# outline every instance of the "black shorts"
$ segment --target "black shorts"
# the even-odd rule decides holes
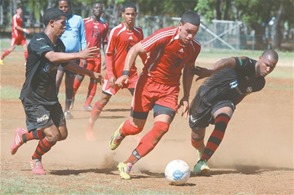
[[[54,125],[57,127],[67,124],[66,123],[61,105],[58,103],[54,105],[36,105],[26,102],[25,99],[22,102],[26,116],[26,123],[28,131],[32,131],[40,129],[44,129]]]
[[[210,124],[214,124],[214,120],[213,115],[218,109],[225,107],[230,107],[233,111],[235,110],[235,106],[232,101],[228,100],[220,100],[213,104],[208,103],[202,98],[201,98],[199,94],[197,94],[190,107],[189,124],[190,128],[194,131],[196,131],[200,129],[205,128]]]

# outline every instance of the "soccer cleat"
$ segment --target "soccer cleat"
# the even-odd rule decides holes
[[[34,159],[30,161],[32,172],[33,174],[40,175],[45,175],[46,173],[44,170],[40,159]]]
[[[120,163],[119,163],[117,167],[120,173],[120,177],[123,179],[127,180],[131,179],[131,176],[129,174],[131,170],[132,166],[132,164],[130,163],[126,163],[122,162]]]
[[[90,105],[84,105],[83,108],[85,111],[91,112],[92,110],[92,106]]]
[[[120,144],[124,138],[124,137],[120,135],[120,132],[119,132],[122,127],[124,123],[123,122],[115,132],[111,138],[109,145],[109,146],[111,150],[115,150]]]
[[[193,172],[196,175],[207,175],[205,176],[209,175],[210,169],[207,164],[205,160],[199,160],[194,167]]]
[[[69,112],[71,111],[65,111],[64,113],[65,119],[72,119],[73,117],[73,115]]]
[[[13,143],[11,147],[11,154],[14,155],[17,151],[20,146],[24,143],[22,139],[22,135],[24,135],[27,131],[25,129],[19,128],[16,130],[16,134],[14,139],[13,142]]]
[[[4,65],[4,62],[1,58],[0,61],[0,65]]]

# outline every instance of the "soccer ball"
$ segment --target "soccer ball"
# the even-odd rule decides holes
[[[174,160],[170,162],[169,162],[166,167],[165,170],[165,177],[167,181],[168,181],[170,185],[183,185],[186,183],[190,176],[190,170],[189,166],[185,161],[181,160]]]

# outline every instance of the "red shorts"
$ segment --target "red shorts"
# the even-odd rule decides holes
[[[121,88],[117,86],[114,87],[116,88],[112,88],[109,83],[108,77],[106,76],[104,80],[104,83],[102,87],[102,91],[106,93],[111,95],[115,95]],[[131,89],[136,87],[136,82],[137,84],[138,77],[137,73],[133,75],[132,74],[130,78],[129,77],[129,81],[128,84],[124,84],[123,88]]]
[[[26,38],[22,37],[17,37],[19,38],[12,37],[11,42],[11,46],[19,45],[23,45],[22,46],[26,44]]]
[[[133,112],[140,113],[144,113],[148,112],[153,109],[154,105],[158,105],[169,108],[172,110],[176,111],[178,106],[178,97],[180,88],[179,85],[172,86],[158,83],[153,81],[152,78],[142,74],[139,78],[137,84],[134,94],[132,104],[132,108]]]
[[[86,67],[87,69],[97,73],[100,73],[101,71],[101,58],[89,58],[91,59],[87,59],[87,65]],[[81,61],[80,63],[83,64],[81,63],[82,61],[82,59]]]

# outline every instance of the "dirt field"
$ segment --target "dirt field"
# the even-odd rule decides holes
[[[78,93],[73,113],[75,118],[67,121],[69,130],[69,135],[67,140],[57,143],[43,158],[43,165],[47,172],[47,176],[36,176],[31,174],[29,163],[30,158],[37,144],[37,140],[31,141],[20,148],[16,155],[11,156],[9,150],[17,127],[25,127],[25,117],[21,102],[17,99],[24,80],[24,70],[22,52],[15,52],[5,59],[5,65],[0,67],[1,73],[1,183],[0,194],[282,194],[294,194],[293,135],[293,68],[283,66],[293,64],[293,61],[282,60],[272,76],[267,77],[267,85],[262,92],[250,95],[239,105],[229,125],[224,139],[218,150],[209,162],[211,173],[210,177],[191,177],[185,186],[169,186],[164,178],[164,170],[167,163],[175,159],[181,159],[187,162],[192,170],[198,156],[190,144],[190,131],[187,120],[177,115],[169,131],[154,150],[135,165],[132,171],[133,180],[125,181],[120,179],[116,166],[121,161],[126,159],[137,144],[142,135],[127,137],[116,151],[111,151],[108,147],[109,138],[119,125],[128,117],[131,99],[127,90],[120,91],[107,106],[96,123],[95,128],[96,142],[87,142],[84,132],[87,124],[89,113],[82,110],[82,106],[87,90],[88,78],[85,79]],[[193,97],[200,83],[194,82],[191,97]],[[151,127],[152,114],[151,113],[144,132]],[[61,88],[60,101],[64,106],[64,88]],[[205,59],[200,56],[197,64],[206,65]],[[100,86],[95,101],[100,95]],[[207,138],[211,131],[212,127],[207,131]]]

